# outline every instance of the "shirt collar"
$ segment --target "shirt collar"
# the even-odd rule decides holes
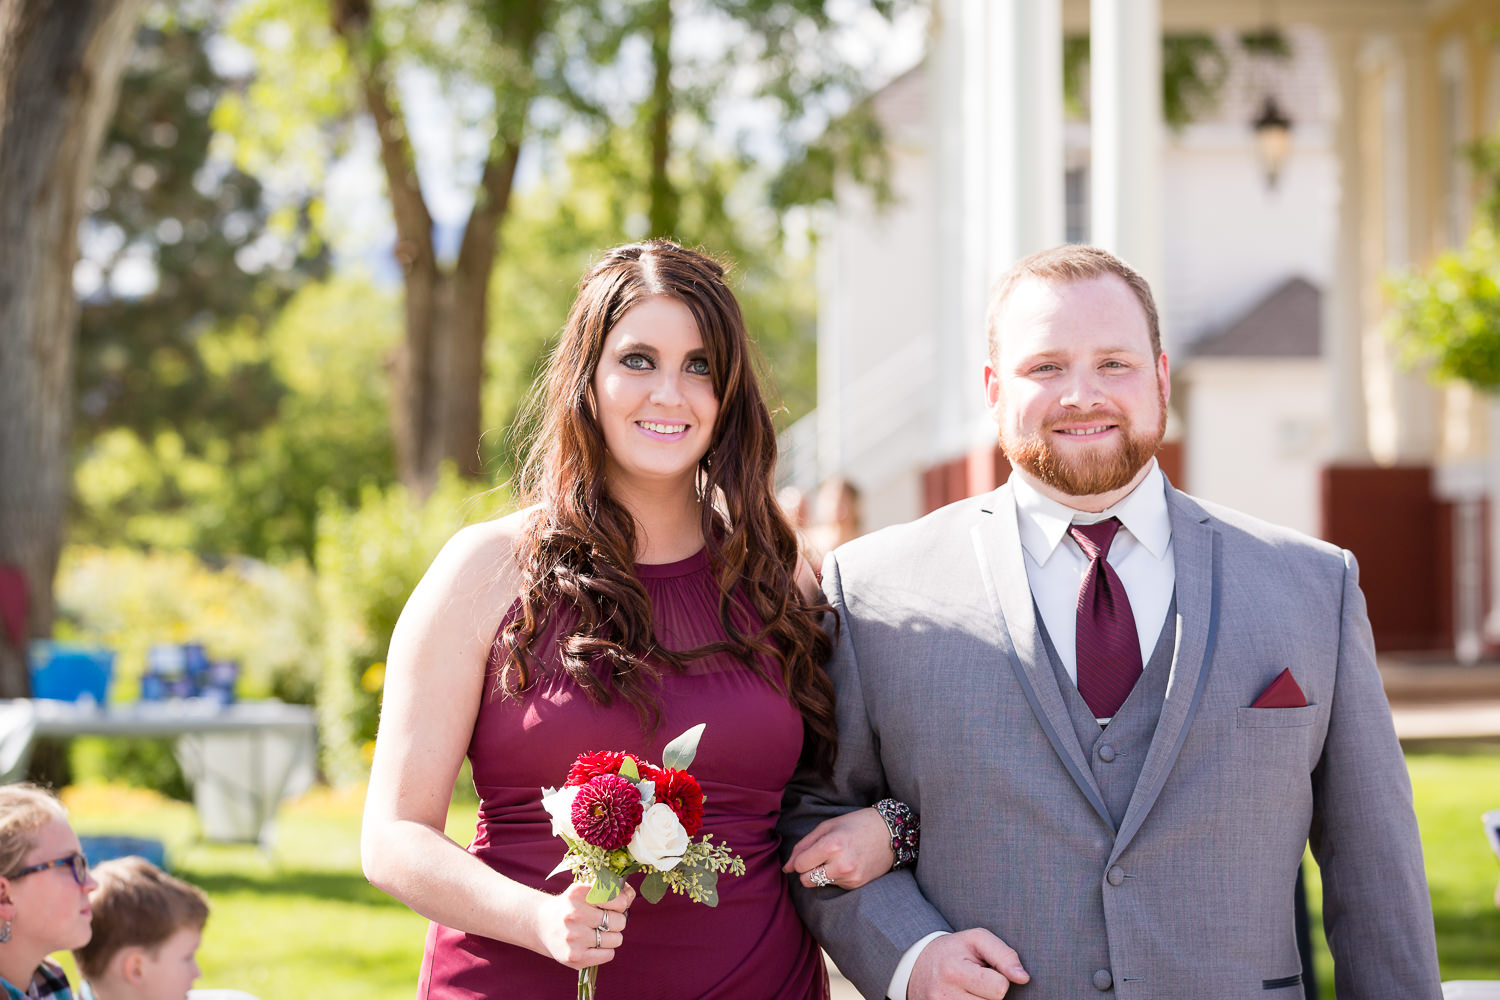
[[[1164,477],[1153,457],[1150,471],[1132,492],[1110,508],[1096,514],[1077,510],[1041,494],[1022,476],[1013,476],[1009,479],[1015,498],[1021,542],[1025,550],[1038,565],[1045,565],[1073,523],[1092,523],[1116,516],[1132,537],[1158,560],[1165,555],[1171,536],[1171,524],[1166,501]]]

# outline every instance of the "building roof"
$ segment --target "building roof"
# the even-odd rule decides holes
[[[1307,358],[1320,356],[1321,291],[1304,278],[1294,277],[1284,282],[1225,329],[1196,342],[1191,349],[1192,357]]]

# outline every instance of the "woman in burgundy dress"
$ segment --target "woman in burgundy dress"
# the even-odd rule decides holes
[[[829,649],[814,588],[772,492],[775,434],[754,376],[742,316],[716,262],[667,242],[653,241],[613,249],[586,275],[544,382],[538,435],[519,482],[530,508],[462,531],[446,546],[411,597],[393,636],[362,837],[364,868],[371,881],[431,919],[418,990],[419,998],[573,997],[579,969],[601,964],[604,994],[632,998],[819,998],[828,995],[821,954],[792,909],[774,830],[784,785],[801,759],[826,760],[835,740],[832,691],[821,665]],[[636,901],[633,889],[598,907],[565,874],[547,878],[565,850],[540,802],[541,786],[558,784],[581,752],[610,748],[659,762],[666,742],[696,723],[707,723],[692,770],[706,793],[703,829],[746,860],[746,874],[721,878],[716,909],[670,894],[655,905]],[[813,832],[843,850],[818,849],[841,887],[853,888],[892,867],[891,833],[874,810],[859,810]],[[467,755],[480,801],[476,835],[466,850],[443,835],[452,785]]]

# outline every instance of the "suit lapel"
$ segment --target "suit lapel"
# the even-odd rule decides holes
[[[1178,755],[1201,696],[1216,641],[1220,593],[1219,536],[1208,514],[1192,500],[1169,486],[1167,492],[1176,573],[1177,617],[1177,639],[1165,702],[1142,770],[1116,838],[1112,859],[1118,857],[1130,842],[1154,804]]]
[[[1016,674],[1026,699],[1047,737],[1073,779],[1108,828],[1114,829],[1109,812],[1079,743],[1040,636],[1020,539],[1013,493],[1008,484],[995,491],[980,508],[986,513],[971,531],[984,586],[996,618],[1002,652]]]

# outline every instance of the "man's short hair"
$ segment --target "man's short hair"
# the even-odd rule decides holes
[[[142,857],[132,856],[104,862],[91,871],[99,886],[90,894],[93,934],[88,944],[73,953],[85,979],[95,980],[103,975],[116,954],[126,947],[141,947],[154,951],[182,928],[203,929],[209,913],[207,898],[201,890],[164,872]]]
[[[1087,280],[1111,274],[1121,278],[1137,298],[1145,314],[1153,357],[1161,357],[1161,345],[1158,312],[1149,286],[1141,275],[1119,258],[1100,248],[1086,245],[1068,244],[1034,253],[1019,260],[996,280],[991,290],[986,317],[987,344],[991,361],[998,360],[998,321],[1002,305],[1017,283],[1026,278],[1033,278],[1052,283],[1067,283]]]

